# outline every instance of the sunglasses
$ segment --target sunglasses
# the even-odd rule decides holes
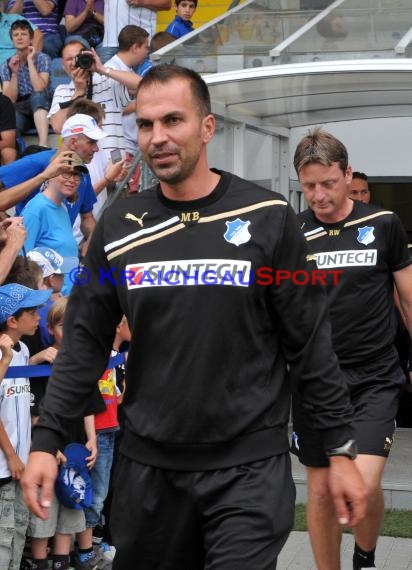
[[[63,179],[68,180],[72,178],[73,178],[74,181],[79,182],[82,180],[82,175],[77,173],[62,173],[61,175]]]

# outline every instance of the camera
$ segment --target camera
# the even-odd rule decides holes
[[[75,67],[80,68],[85,70],[89,70],[92,66],[94,62],[94,57],[92,52],[84,48],[76,55],[75,60]]]

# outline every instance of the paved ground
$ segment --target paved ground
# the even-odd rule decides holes
[[[377,568],[381,570],[412,570],[412,539],[407,539],[387,537],[381,537],[378,544],[376,558]],[[316,570],[309,542],[308,532],[292,532],[279,558],[277,570]],[[353,536],[344,533],[342,543],[342,570],[352,570]]]

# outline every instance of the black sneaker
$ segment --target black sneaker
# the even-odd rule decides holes
[[[30,559],[23,557],[20,564],[20,570],[31,570],[32,568],[32,564]]]
[[[103,539],[104,529],[102,525],[98,524],[93,530],[93,536],[92,540],[94,545],[99,545],[102,541]]]

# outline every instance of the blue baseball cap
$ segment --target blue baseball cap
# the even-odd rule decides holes
[[[64,43],[65,46],[71,43],[75,43],[76,42],[81,44],[85,49],[90,50],[91,48],[89,42],[84,38],[80,35],[70,35],[65,38]]]
[[[45,278],[53,274],[63,274],[70,273],[71,270],[78,266],[78,257],[63,257],[58,252],[51,248],[47,247],[37,247],[27,253],[27,257],[38,264],[42,270],[44,279]]]
[[[10,283],[0,287],[0,324],[3,324],[11,316],[21,309],[28,308],[33,308],[45,304],[52,294],[52,290],[34,290],[22,285],[15,283]]]
[[[93,494],[92,489],[92,482],[89,471],[87,467],[86,458],[90,456],[90,452],[84,445],[76,443],[71,443],[64,448],[64,454],[67,460],[65,464],[61,465],[58,474],[56,481],[55,488],[56,495],[60,503],[69,508],[73,508],[79,510],[92,505]]]

